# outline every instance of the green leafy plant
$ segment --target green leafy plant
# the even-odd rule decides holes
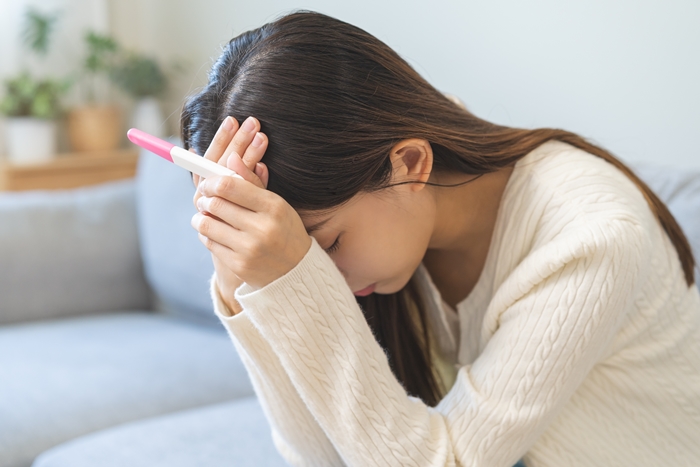
[[[119,48],[115,40],[108,36],[98,34],[92,31],[88,31],[85,36],[85,40],[88,48],[88,54],[85,59],[85,69],[91,73],[97,73],[103,71],[108,71]]]
[[[167,85],[167,80],[166,76],[159,65],[154,59],[134,53],[130,53],[124,55],[121,59],[116,62],[110,73],[110,77],[114,83],[126,92],[137,99],[161,94],[165,89]]]
[[[86,75],[87,83],[87,98],[90,103],[96,101],[96,79],[101,74],[109,75],[120,49],[115,40],[108,36],[99,34],[89,30],[84,37],[87,47],[87,54],[84,61],[84,71]]]
[[[49,119],[56,117],[61,110],[60,97],[68,90],[69,82],[49,79],[35,80],[26,71],[14,79],[5,80],[6,93],[0,104],[0,111],[10,117],[31,117]]]
[[[31,117],[49,119],[56,117],[61,111],[60,97],[70,88],[70,81],[45,78],[36,80],[26,69],[16,77],[5,80],[5,94],[0,103],[0,112],[10,117]],[[29,9],[26,14],[21,36],[23,44],[38,55],[46,55],[50,47],[51,34],[59,14],[44,15],[33,9]]]
[[[42,14],[33,8],[29,8],[26,13],[24,26],[21,35],[22,42],[32,50],[39,55],[46,55],[49,49],[50,42],[49,40],[59,15],[57,14]]]

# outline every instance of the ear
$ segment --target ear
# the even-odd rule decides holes
[[[433,156],[432,148],[427,140],[415,138],[405,139],[394,145],[390,153],[390,158],[393,168],[392,183],[396,183],[408,181],[421,182],[419,183],[412,183],[403,185],[414,191],[419,191],[426,185],[423,183],[428,181],[432,170]]]

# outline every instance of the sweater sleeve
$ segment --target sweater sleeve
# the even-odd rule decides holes
[[[291,466],[341,466],[345,465],[330,441],[313,417],[292,384],[280,361],[252,323],[245,310],[231,317],[228,308],[222,299],[216,280],[216,271],[210,281],[210,291],[216,314],[226,329],[247,371],[256,394],[270,425],[273,441],[279,453]]]
[[[348,466],[512,466],[534,443],[609,346],[621,322],[639,279],[644,238],[638,225],[625,221],[610,221],[602,225],[592,225],[547,243],[525,258],[500,287],[489,307],[489,315],[499,318],[487,324],[494,332],[475,363],[460,368],[454,386],[436,407],[428,407],[418,398],[407,394],[390,369],[386,355],[377,342],[343,276],[314,239],[308,253],[296,267],[277,280],[257,290],[244,283],[234,294],[252,324],[262,337],[244,344],[246,350],[269,343],[270,350],[265,359],[276,355],[291,382],[286,394],[294,387],[302,400],[293,399],[286,415],[308,425],[317,438],[312,441],[324,446],[328,438]],[[309,411],[322,430],[316,428]]]

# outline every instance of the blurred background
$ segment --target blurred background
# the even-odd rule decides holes
[[[222,44],[239,33],[258,26],[296,8],[313,9],[357,25],[388,43],[440,90],[458,95],[475,114],[497,123],[528,128],[546,126],[570,129],[603,145],[624,160],[661,163],[679,167],[700,167],[700,150],[696,142],[700,124],[700,3],[693,0],[644,1],[640,0],[562,2],[553,0],[403,1],[356,0],[352,2],[265,0],[251,2],[212,0],[0,0],[0,79],[7,81],[29,69],[33,76],[73,80],[68,89],[61,90],[61,113],[56,113],[58,152],[74,151],[67,122],[70,110],[93,103],[116,105],[121,111],[119,144],[126,146],[124,131],[133,119],[138,102],[153,93],[158,107],[155,117],[162,135],[176,135],[179,131],[179,110],[186,96],[198,90],[206,81],[206,75]],[[85,37],[88,31],[113,40],[120,51],[97,58],[120,63],[122,67],[138,75],[138,63],[130,69],[124,63],[126,56],[155,59],[165,79],[154,90],[136,91],[115,82],[109,71],[99,70],[90,77],[85,66],[90,44]],[[48,48],[44,54],[33,52],[26,42],[25,19],[29,8],[52,19]],[[0,131],[2,153],[8,153],[7,131]],[[153,121],[152,102],[142,114]],[[5,110],[0,126],[7,127],[8,114]],[[4,85],[0,97],[9,93]]]

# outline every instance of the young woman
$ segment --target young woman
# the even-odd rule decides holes
[[[214,259],[215,271],[211,284],[215,309],[245,364],[269,422],[277,449],[292,465],[511,466],[522,457],[527,466],[700,465],[700,296],[694,284],[694,260],[687,239],[666,207],[628,168],[606,151],[563,129],[513,129],[484,121],[436,90],[385,44],[356,27],[314,12],[297,12],[232,39],[214,66],[207,86],[184,106],[182,124],[184,145],[196,153],[232,168],[245,178],[212,177],[199,183],[194,202],[200,211],[191,221]]]

